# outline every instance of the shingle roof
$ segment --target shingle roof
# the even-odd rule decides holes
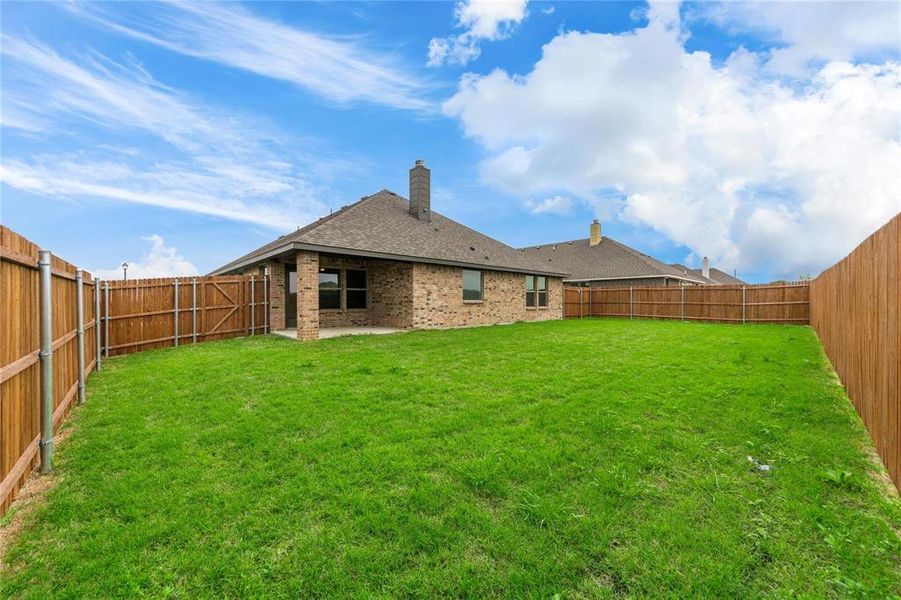
[[[687,274],[682,271],[605,236],[596,246],[590,246],[589,238],[528,247],[522,249],[525,254],[538,259],[549,267],[570,273],[569,280],[590,280],[669,277],[684,279],[698,283],[704,283],[701,278],[692,273]]]
[[[268,257],[295,249],[309,249],[342,254],[352,254],[435,263],[562,276],[567,274],[528,255],[433,211],[430,222],[421,220],[410,214],[407,200],[388,190],[382,190],[272,242],[215,270],[212,274],[223,274],[257,263]]]
[[[705,279],[709,283],[719,285],[745,285],[747,283],[717,268],[709,268],[709,277]],[[697,276],[702,279],[704,279],[701,269],[691,269],[675,262],[671,266],[687,271]]]

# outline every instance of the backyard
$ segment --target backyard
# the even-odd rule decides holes
[[[56,484],[31,514],[2,559],[0,597],[180,596],[489,596],[582,597],[645,596],[895,596],[901,592],[901,505],[881,474],[868,437],[809,327],[720,325],[608,319],[566,321],[333,339],[306,344],[267,335],[115,357],[90,378],[88,401],[65,426],[72,430],[56,454]],[[0,526],[15,519],[15,507]]]

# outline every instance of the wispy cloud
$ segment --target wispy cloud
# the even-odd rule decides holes
[[[18,120],[31,124],[30,129],[58,129],[59,120],[77,119],[117,130],[144,130],[184,150],[196,151],[205,146],[220,149],[246,148],[249,142],[259,142],[260,134],[248,135],[261,129],[258,123],[249,123],[249,117],[237,117],[194,99],[157,81],[138,62],[118,63],[95,51],[88,51],[77,57],[65,58],[48,45],[39,42],[6,35],[2,39],[5,78],[3,109],[13,108]]]
[[[167,2],[147,11],[124,10],[115,3],[70,5],[76,13],[119,33],[186,55],[215,62],[293,84],[329,100],[344,103],[363,101],[394,108],[432,111],[436,104],[426,99],[428,85],[414,75],[392,55],[364,45],[361,37],[332,37],[306,31],[264,18],[233,4]]]
[[[323,186],[310,183],[310,176],[321,181],[331,159],[296,150],[297,143],[265,120],[245,114],[238,114],[187,95],[158,81],[134,60],[120,64],[93,50],[68,58],[43,43],[4,35],[2,49],[4,64],[3,125],[45,137],[50,144],[76,131],[82,148],[88,148],[93,135],[105,140],[92,150],[4,156],[0,179],[9,186],[48,198],[93,198],[146,205],[203,214],[287,230],[326,212]],[[143,152],[133,143],[134,134],[144,134],[165,142]],[[305,139],[305,149],[315,143]],[[106,130],[98,135],[97,126]]]
[[[317,199],[319,191],[292,173],[289,168],[279,169],[275,164],[271,170],[232,163],[219,162],[206,168],[199,162],[174,163],[156,163],[146,169],[124,162],[112,162],[96,156],[75,157],[64,155],[43,155],[28,161],[6,159],[0,169],[0,181],[19,190],[49,198],[68,199],[88,198],[146,205],[263,225],[277,229],[287,230],[311,220],[326,211],[325,205]]]

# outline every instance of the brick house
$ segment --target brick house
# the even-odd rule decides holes
[[[548,267],[526,254],[430,210],[430,171],[419,160],[410,171],[410,201],[385,189],[282,237],[214,271],[212,275],[242,273],[269,273],[270,324],[273,330],[296,330],[299,340],[319,339],[321,328],[382,327],[405,329],[443,328],[563,318],[562,277],[566,274]]]
[[[589,238],[526,247],[521,249],[525,254],[551,269],[568,273],[564,283],[581,286],[600,287],[711,285],[742,282],[716,269],[709,269],[707,258],[703,258],[703,268],[694,270],[679,264],[667,264],[602,234],[600,223],[596,220],[590,224]]]

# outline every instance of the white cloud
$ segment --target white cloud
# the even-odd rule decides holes
[[[480,42],[484,40],[495,41],[507,38],[515,27],[525,18],[527,0],[462,0],[455,3],[455,27],[466,30],[463,33],[442,38],[434,38],[430,41],[428,66],[439,66],[446,63],[465,65],[470,61],[478,57],[481,51]]]
[[[766,68],[775,73],[794,76],[804,75],[811,68],[831,60],[843,61],[881,59],[897,53],[901,40],[901,3],[889,1],[772,2],[711,2],[694,5],[689,19],[703,19],[727,29],[764,35],[780,46],[765,52]]]
[[[557,195],[540,200],[527,200],[526,205],[532,214],[548,214],[567,215],[572,211],[573,205],[571,199],[560,195]]]
[[[464,75],[456,94],[443,105],[446,113],[459,119],[467,135],[480,141],[490,154],[481,167],[484,180],[517,195],[532,197],[563,192],[592,202],[611,197],[621,204],[619,218],[653,227],[700,256],[707,254],[726,269],[768,268],[775,275],[792,277],[828,266],[901,209],[901,143],[897,134],[901,108],[901,66],[892,60],[881,65],[828,63],[800,87],[767,77],[763,57],[740,49],[722,66],[715,66],[707,53],[685,51],[677,4],[651,5],[649,26],[621,34],[563,33],[548,43],[531,73],[514,77],[499,69],[485,76]]]
[[[49,146],[55,136],[71,135],[70,126],[77,125],[82,147],[90,147],[90,128],[86,134],[84,125],[99,125],[107,130],[93,152],[11,155],[7,151],[0,172],[0,179],[7,185],[47,198],[91,198],[149,205],[255,223],[286,231],[325,212],[322,187],[311,184],[304,173],[325,174],[331,159],[318,152],[307,155],[294,151],[288,138],[264,120],[230,112],[190,97],[159,82],[137,63],[119,64],[95,52],[73,58],[65,57],[46,45],[4,35],[3,41],[4,75],[3,114],[9,116],[8,106],[16,109],[14,122],[3,126],[27,127],[28,135],[44,135]],[[118,144],[118,137],[146,133],[169,144],[154,147],[152,159],[140,154],[129,136],[125,146]]]
[[[280,230],[288,230],[312,220],[325,212],[325,205],[317,199],[318,190],[297,177],[290,166],[271,164],[269,168],[236,163],[225,163],[219,158],[205,167],[199,163],[156,163],[149,168],[136,167],[128,162],[115,162],[94,156],[40,155],[26,162],[8,158],[0,168],[0,181],[14,188],[47,198],[68,199],[87,198],[146,205],[263,225]]]
[[[198,275],[199,271],[193,264],[179,254],[176,247],[166,245],[163,238],[156,234],[141,238],[151,244],[149,251],[139,259],[125,260],[128,264],[127,274],[130,279],[166,277],[181,277]],[[93,276],[100,279],[121,279],[123,275],[123,270],[121,263],[111,268],[99,268],[92,271]]]
[[[551,15],[555,13],[555,6],[549,6],[549,7],[542,9],[543,14],[547,15]]]
[[[390,54],[363,45],[359,39],[316,34],[260,17],[237,5],[207,2],[191,3],[165,2],[140,11],[119,11],[115,4],[79,4],[70,6],[78,14],[116,31],[179,53],[212,61],[269,78],[285,81],[336,102],[364,101],[401,109],[432,110],[432,103],[426,99],[427,85],[414,76]]]

